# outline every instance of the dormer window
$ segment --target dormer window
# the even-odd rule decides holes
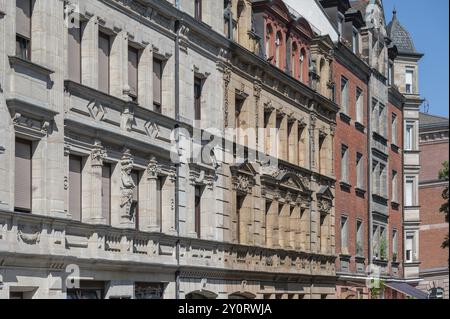
[[[408,69],[406,70],[405,81],[405,92],[408,94],[412,94],[413,92],[413,82],[414,70],[410,69]]]
[[[340,13],[338,13],[338,31],[340,36],[344,35],[343,34],[344,17],[344,15]]]
[[[357,29],[353,27],[352,34],[352,49],[354,54],[357,54],[359,51],[359,34]]]

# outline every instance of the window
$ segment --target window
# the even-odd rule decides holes
[[[304,167],[306,167],[306,150],[305,139],[306,141],[305,134],[305,127],[304,127],[300,125],[298,127],[298,152],[299,150],[298,158],[298,162],[299,166]]]
[[[364,189],[364,166],[363,155],[359,153],[357,153],[356,156],[356,166],[357,184],[357,188],[362,189],[360,190]]]
[[[202,81],[201,79],[196,77],[194,81],[194,110],[195,120],[200,121],[201,119],[201,109],[202,89]]]
[[[237,243],[241,243],[241,210],[242,210],[244,206],[245,196],[237,195],[236,198],[236,213],[237,219],[236,228],[237,226],[236,233],[236,237]]]
[[[297,61],[298,49],[298,47],[296,43],[293,43],[292,47],[292,51],[291,68],[291,76],[295,78],[296,76],[297,68],[298,63],[299,65],[299,61]]]
[[[379,132],[379,121],[380,119],[378,115],[378,101],[375,99],[373,99],[372,102],[372,118],[371,120],[373,124],[373,131],[375,132]]]
[[[71,214],[73,220],[82,221],[82,158],[74,155],[70,155],[69,158],[69,214]]]
[[[342,145],[341,148],[341,181],[344,182],[348,183],[349,182],[348,177],[348,147],[344,145]]]
[[[162,82],[163,66],[162,61],[158,60],[159,59],[154,59],[153,62],[153,99],[154,111],[158,113],[162,113]]]
[[[357,219],[356,238],[356,255],[360,257],[364,257],[364,234],[363,225],[362,221],[358,220]]]
[[[300,59],[299,70],[300,76],[299,78],[302,83],[304,80],[304,68],[305,62],[304,64],[306,54],[304,49],[301,49],[300,54]]]
[[[373,250],[373,254],[376,259],[379,259],[380,257],[380,231],[379,233],[380,227],[381,226],[375,225],[373,227],[373,242],[372,246]]]
[[[379,119],[378,123],[379,125],[379,129],[378,133],[385,137],[387,136],[387,122],[386,124],[387,119],[386,108],[383,104],[379,104]]]
[[[156,205],[158,216],[158,225],[161,231],[162,231],[162,220],[163,212],[162,214],[163,201],[162,199],[163,189],[166,177],[160,176],[157,180],[157,194],[156,201],[157,199]]]
[[[414,71],[410,69],[408,69],[406,70],[405,81],[405,92],[408,94],[412,94],[413,92],[413,81]]]
[[[67,299],[73,300],[84,299],[103,299],[105,290],[105,282],[84,281],[80,281],[80,288],[72,289],[67,289]]]
[[[396,261],[398,260],[398,232],[395,228],[393,231],[392,250],[393,256],[393,260]]]
[[[202,0],[195,0],[195,19],[200,20],[202,20]]]
[[[111,176],[112,172],[111,165],[109,164],[104,164],[102,168],[102,217],[106,220],[106,224],[110,225],[111,221]]]
[[[380,182],[380,191],[379,195],[385,198],[389,197],[388,196],[387,185],[387,170],[386,165],[382,164],[380,164],[380,174],[379,178]]]
[[[318,171],[322,174],[326,173],[325,172],[326,167],[325,166],[326,163],[325,162],[324,154],[325,150],[325,143],[326,137],[324,136],[319,136],[319,148],[318,152],[319,157],[318,162]]]
[[[272,40],[273,30],[270,24],[269,23],[266,27],[266,36],[265,47],[266,59],[269,60],[273,57],[272,56],[273,53],[271,49],[272,47],[271,42]]]
[[[348,115],[349,110],[348,109],[349,98],[348,89],[348,81],[345,77],[341,77],[341,101],[342,111],[343,113]]]
[[[338,31],[340,36],[344,35],[343,34],[343,30],[344,16],[340,13],[338,13]]]
[[[388,255],[388,247],[387,232],[385,227],[380,227],[380,240],[379,244],[380,256],[382,260],[386,260]]]
[[[341,217],[341,252],[344,254],[348,254],[348,221],[347,217],[343,217],[345,216]]]
[[[15,146],[15,210],[22,212],[31,212],[32,208],[32,144],[31,142],[19,139],[16,139]]]
[[[406,124],[405,141],[405,150],[409,150],[410,151],[414,149],[414,125],[410,123],[408,123]]]
[[[131,172],[131,177],[135,186],[133,190],[133,197],[131,209],[131,213],[134,218],[135,222],[136,229],[139,229],[139,205],[140,197],[139,190],[140,176],[140,172],[135,170]]]
[[[201,202],[203,189],[199,186],[196,186],[195,189],[195,231],[197,235],[198,238],[201,238]]]
[[[391,135],[392,144],[397,145],[397,141],[398,127],[397,115],[394,113],[392,113],[392,137]]]
[[[69,79],[74,82],[81,83],[82,79],[81,62],[81,49],[82,29],[82,25],[76,25],[70,27],[68,31],[68,65]]]
[[[394,66],[393,63],[389,62],[388,75],[388,85],[390,86],[394,85],[394,81],[393,70]]]
[[[139,50],[129,45],[128,50],[128,82],[130,89],[130,94],[134,101],[137,101],[138,91],[138,74],[139,58],[139,54],[140,56]]]
[[[109,94],[110,90],[110,53],[111,49],[110,36],[101,32],[99,34],[99,44],[98,67],[98,89],[104,93]]]
[[[352,49],[354,54],[357,54],[359,51],[359,34],[357,29],[355,28],[353,28],[352,33]]]
[[[379,163],[375,161],[373,161],[372,166],[372,185],[373,193],[375,194],[379,194]]]
[[[16,0],[16,56],[27,60],[31,60],[31,27],[32,5],[32,0]]]
[[[392,170],[392,202],[397,203],[398,203],[398,172],[394,170],[393,172]]]
[[[411,207],[415,205],[414,196],[414,179],[410,178],[408,178],[406,179],[405,188],[405,206],[407,207]]]
[[[414,260],[413,254],[414,240],[414,234],[408,234],[406,235],[405,248],[405,258],[407,263],[412,263]]]
[[[281,49],[282,41],[282,37],[281,33],[278,32],[276,36],[276,40],[275,44],[276,48],[276,64],[278,68],[282,68],[282,58]]]
[[[361,124],[365,123],[364,122],[364,98],[363,91],[359,88],[357,88],[356,93],[356,110],[357,122]]]

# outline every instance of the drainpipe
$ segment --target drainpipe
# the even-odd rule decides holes
[[[179,191],[180,187],[179,183],[180,169],[180,165],[178,162],[176,165],[175,198],[175,226],[177,234],[176,248],[176,252],[177,270],[175,273],[175,299],[180,299],[180,238],[179,215]],[[178,19],[175,23],[174,30],[176,34],[175,43],[175,119],[177,123],[175,129],[179,127],[178,123],[180,122],[180,100],[179,96],[180,90],[179,85],[180,69],[180,59],[179,36],[179,30],[182,22]],[[176,8],[179,9],[180,5],[179,0],[176,0]],[[178,144],[176,150],[179,146],[179,139],[176,135],[176,140]]]
[[[371,201],[372,193],[372,163],[373,159],[372,154],[372,125],[371,121],[372,109],[372,93],[371,88],[372,76],[371,71],[368,79],[367,110],[368,108],[367,117],[367,124],[368,146],[368,156],[367,183],[368,205],[368,223],[369,221],[368,230],[368,251],[369,265],[373,264],[372,263],[373,252],[372,249],[373,234],[372,213],[372,199]]]

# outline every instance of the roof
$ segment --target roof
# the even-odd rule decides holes
[[[440,126],[449,128],[449,118],[427,114],[425,113],[420,113],[419,123],[420,127],[429,127],[431,126],[436,127]]]
[[[406,283],[398,282],[388,282],[390,283],[386,283],[386,286],[403,294],[410,297],[417,299],[428,299],[428,294]]]
[[[393,42],[393,44],[397,46],[399,53],[410,54],[420,54],[416,50],[412,37],[406,28],[403,27],[399,21],[397,16],[397,12],[394,8],[392,21],[388,24],[387,29],[388,36]]]

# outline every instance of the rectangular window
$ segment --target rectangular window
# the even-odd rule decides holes
[[[347,254],[348,254],[348,221],[347,217],[341,217],[341,249],[342,253]]]
[[[414,206],[415,203],[414,198],[414,179],[406,179],[405,188],[405,205],[406,207],[410,207]]]
[[[16,0],[16,56],[27,60],[31,60],[31,28],[32,6],[32,0]]]
[[[99,91],[109,94],[110,90],[110,53],[111,49],[110,36],[104,33],[99,32],[99,42],[98,47],[99,45],[98,62],[98,87]]]
[[[194,119],[197,121],[201,120],[201,109],[202,89],[202,81],[201,79],[196,77],[194,80],[194,111],[195,115]]]
[[[82,220],[82,158],[78,156],[70,155],[69,158],[69,214],[71,214],[73,220],[80,221]]]
[[[349,182],[348,177],[348,147],[344,145],[341,145],[341,181],[348,183]]]
[[[414,71],[409,69],[406,70],[405,81],[405,90],[407,94],[412,94],[413,92],[413,81]]]
[[[157,194],[156,201],[157,199],[156,205],[158,216],[158,225],[160,229],[161,232],[162,230],[162,219],[163,214],[162,209],[162,197],[163,189],[165,181],[165,177],[161,177],[163,176],[157,178]]]
[[[356,255],[360,257],[363,257],[364,255],[364,234],[363,225],[362,221],[358,220],[357,222],[356,237]]]
[[[195,231],[197,235],[198,238],[201,238],[201,205],[202,193],[202,189],[200,186],[196,186],[195,189]]]
[[[104,164],[102,168],[102,217],[106,220],[106,224],[110,226],[111,220],[111,179],[112,169],[110,164]]]
[[[380,257],[380,228],[378,225],[374,225],[373,228],[373,254],[378,260]]]
[[[383,104],[379,104],[379,119],[378,123],[379,125],[379,129],[378,133],[385,137],[387,136],[387,122],[386,124],[387,119],[386,112],[386,108]]]
[[[15,146],[15,210],[22,212],[31,212],[32,208],[32,142],[19,139],[16,139]]]
[[[393,70],[393,66],[394,67],[392,63],[389,63],[388,72],[388,85],[391,86],[394,84]]]
[[[356,93],[356,108],[357,122],[361,124],[364,124],[364,97],[363,92],[361,89],[357,88]]]
[[[348,81],[345,77],[341,77],[341,101],[342,111],[343,113],[348,115],[349,110],[348,109],[349,98],[348,89]]]
[[[195,19],[202,21],[202,0],[195,0]]]
[[[414,129],[414,125],[412,124],[408,124],[406,125],[405,140],[405,150],[409,150],[410,151],[414,149],[414,141],[413,137]]]
[[[128,50],[128,82],[130,89],[130,94],[134,101],[137,101],[138,91],[138,76],[139,58],[139,54],[140,56],[139,50],[129,45]]]
[[[237,243],[241,243],[241,238],[240,234],[241,226],[241,211],[242,211],[245,199],[245,196],[237,195],[236,198],[236,214],[237,218],[236,229],[236,237]]]
[[[397,145],[398,126],[397,115],[394,113],[392,113],[392,132],[391,136],[392,144]]]
[[[380,195],[385,198],[389,197],[388,196],[387,185],[387,170],[386,165],[382,164],[380,164],[380,178],[379,176],[380,184]]]
[[[414,235],[412,234],[408,234],[406,235],[405,248],[405,258],[407,263],[412,263],[414,260],[413,253],[414,239]]]
[[[69,79],[74,82],[81,83],[82,79],[82,74],[81,67],[82,69],[81,60],[82,62],[81,54],[81,50],[82,30],[81,25],[79,26],[73,26],[68,29],[68,65]]]
[[[378,115],[378,101],[375,99],[373,99],[372,102],[372,120],[371,118],[373,125],[373,131],[379,133],[379,121],[380,119]]]
[[[153,61],[153,99],[154,111],[158,113],[162,113],[162,82],[163,66],[162,61],[155,59]]]
[[[357,188],[362,189],[364,189],[364,166],[363,155],[359,153],[357,153],[356,158],[356,166],[357,184]]]
[[[393,258],[394,261],[398,261],[398,231],[394,229],[393,232],[392,248]]]
[[[353,28],[352,35],[352,49],[354,54],[357,54],[359,51],[359,43],[358,39],[359,35],[357,29],[355,28]]]
[[[136,229],[139,229],[139,207],[140,197],[139,190],[140,176],[140,172],[138,171],[132,171],[131,173],[131,177],[135,186],[133,190],[133,198],[131,210],[133,218],[134,217]]]
[[[392,170],[392,202],[398,203],[398,172],[394,170],[393,172]]]

